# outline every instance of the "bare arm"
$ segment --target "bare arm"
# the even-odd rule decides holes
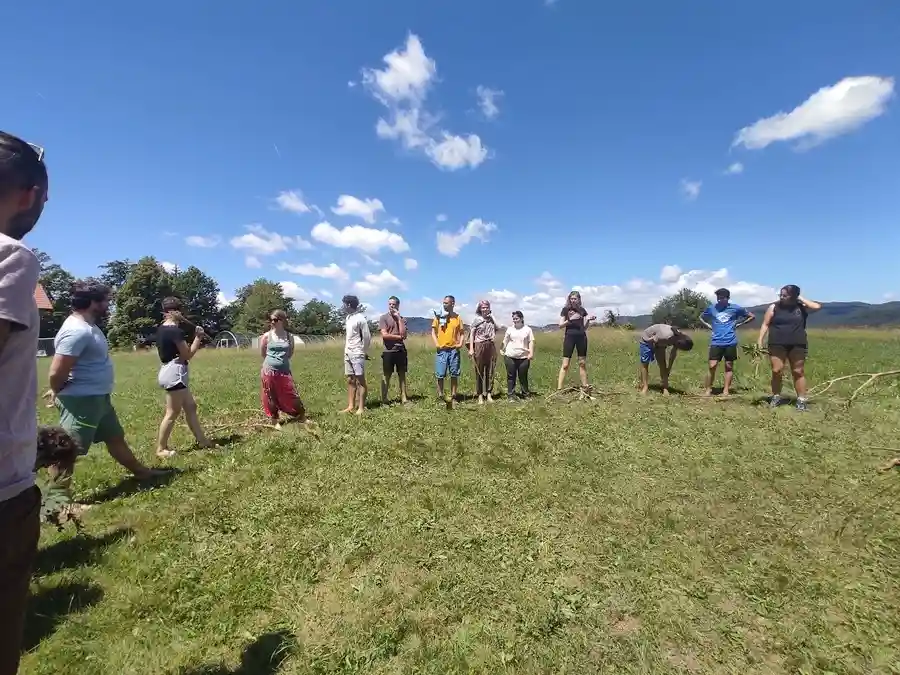
[[[676,358],[678,350],[676,346],[672,346],[669,353],[669,357],[667,367],[667,372],[671,373],[672,368]]]
[[[769,306],[766,311],[761,325],[757,343],[759,347],[762,347],[766,336],[768,332],[771,321],[774,314],[774,304]]]
[[[533,331],[529,329],[528,338],[528,345],[529,349],[527,358],[530,360],[533,359],[534,353],[535,343]]]
[[[265,358],[267,350],[268,336],[267,333],[260,336],[259,341],[259,352],[261,358]]]
[[[287,335],[288,345],[288,349],[287,358],[289,359],[293,357],[295,346],[295,342],[294,337],[292,333],[288,332]]]
[[[713,329],[712,325],[706,321],[705,317],[707,316],[707,311],[705,310],[699,315],[698,319],[701,324],[709,330]]]
[[[204,331],[198,326],[196,329],[195,336],[190,346],[187,345],[186,341],[180,340],[175,343],[180,357],[183,361],[187,362],[191,360],[201,348]]]
[[[58,353],[53,356],[49,370],[49,387],[54,396],[64,389],[72,369],[77,361],[77,357],[64,355]]]
[[[820,303],[806,299],[802,296],[797,299],[809,312],[819,311],[822,307]]]
[[[748,311],[746,317],[741,322],[737,324],[737,327],[739,327],[749,323],[755,320],[755,315],[751,312]]]
[[[462,321],[460,319],[457,329],[457,337],[456,348],[458,349],[464,347],[465,337]],[[470,333],[474,333],[474,331],[470,331]]]
[[[398,315],[398,322],[400,329],[399,331],[401,339],[406,339],[408,336],[406,321],[403,317]]]
[[[437,326],[433,324],[431,334],[434,346],[437,350],[438,346],[438,343]]]
[[[567,315],[565,313],[560,316],[558,324],[559,327],[562,328],[566,326],[568,319],[567,320]]]

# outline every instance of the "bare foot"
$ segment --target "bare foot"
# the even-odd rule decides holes
[[[348,407],[340,411],[341,415],[342,414],[350,413],[354,411],[354,408],[352,407]]]
[[[157,449],[156,456],[160,458],[166,459],[170,458],[176,454],[176,451],[166,448]]]
[[[704,397],[711,397],[712,395],[712,391],[711,389],[707,389],[703,394]]]
[[[883,473],[888,471],[896,467],[900,466],[900,456],[891,460],[879,468],[879,472]]]
[[[665,388],[662,390],[662,394],[665,396],[669,396],[670,394],[669,390]]]
[[[486,399],[487,403],[492,403],[494,399],[493,399],[491,394],[488,394]]]
[[[364,408],[361,408],[357,409],[355,414],[358,416],[359,416],[363,415],[364,411]]]
[[[275,422],[273,425],[273,427],[277,430],[282,430],[282,426],[280,422]]]
[[[484,403],[484,397],[479,395],[477,401],[478,405],[483,405]]]
[[[640,394],[643,395],[647,395],[649,390],[648,387],[643,387],[642,389],[641,387]]]
[[[730,391],[724,389],[721,395],[723,397],[730,397],[731,395]]]

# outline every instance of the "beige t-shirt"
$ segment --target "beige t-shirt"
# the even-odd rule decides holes
[[[32,251],[19,241],[0,233],[0,319],[11,323],[11,332],[0,356],[0,460],[0,502],[12,499],[34,485],[34,467],[37,444],[37,351],[40,318],[34,296],[40,273],[40,265]]]

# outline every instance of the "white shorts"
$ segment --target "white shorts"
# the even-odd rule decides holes
[[[359,377],[364,376],[365,366],[365,358],[361,356],[351,356],[345,355],[344,366],[344,371],[345,375],[349,376],[351,375]]]

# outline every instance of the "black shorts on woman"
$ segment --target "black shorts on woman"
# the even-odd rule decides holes
[[[587,354],[587,335],[583,318],[587,316],[587,312],[582,306],[577,309],[564,308],[561,312],[560,316],[566,318],[564,342],[563,343],[563,358],[570,359],[575,352],[579,358],[585,358]]]

